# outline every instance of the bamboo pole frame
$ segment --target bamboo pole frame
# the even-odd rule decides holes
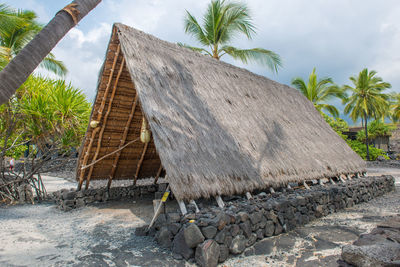
[[[148,147],[149,142],[146,142],[144,146],[142,154],[140,159],[137,165],[136,171],[134,179],[134,185],[136,185],[137,180],[140,170],[141,169],[144,158],[145,155]]]
[[[159,178],[161,174],[163,168],[161,163],[160,162],[160,166],[155,177],[154,184],[157,184]]]
[[[135,98],[132,104],[131,110],[126,124],[124,130],[123,136],[120,142],[120,148],[124,146],[130,127],[130,125],[134,116],[138,100],[138,92],[136,92]],[[116,171],[118,162],[121,154],[121,151],[119,151],[116,156],[113,163],[111,172],[109,178],[108,184],[107,185],[108,190],[110,187]]]
[[[110,71],[110,75],[109,78],[102,101],[98,110],[96,120],[100,121],[105,105],[106,99],[113,76],[115,67],[120,53],[120,44],[118,44],[117,51],[116,51],[112,67]],[[86,165],[88,161],[89,157],[90,150],[93,144],[94,139],[96,135],[99,130],[98,126],[92,132],[90,139],[89,144],[86,150],[83,160],[82,165]],[[84,176],[86,172],[81,170],[80,173],[79,181],[78,190],[81,190],[84,179]]]
[[[101,129],[99,134],[97,146],[95,154],[92,160],[92,163],[96,161],[100,151],[102,141],[108,118],[109,115],[111,111],[113,102],[115,95],[119,79],[123,71],[125,64],[125,59],[123,56],[122,60],[113,88],[110,98],[107,110],[105,115],[104,118]],[[89,186],[92,173],[93,173],[94,165],[92,165],[89,170],[89,172],[86,179],[85,189],[88,189]]]

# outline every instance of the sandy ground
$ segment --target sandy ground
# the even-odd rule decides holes
[[[144,225],[150,221],[152,214],[152,200],[148,199],[138,204],[131,201],[102,203],[65,213],[56,209],[52,204],[23,205],[0,207],[0,266],[191,266],[194,264],[173,259],[170,251],[161,249],[148,237],[139,237],[134,234],[135,228]],[[392,215],[400,214],[400,169],[378,168],[371,168],[368,175],[389,174],[395,175],[398,187],[396,191],[371,201],[315,221],[292,232],[276,237],[266,238],[255,245],[256,256],[247,257],[243,256],[230,258],[222,266],[337,266],[342,245],[353,242],[360,233],[368,232],[379,222]],[[76,184],[62,179],[45,176],[44,180],[49,192],[63,188],[75,188]],[[169,204],[170,209],[177,208],[173,204]]]

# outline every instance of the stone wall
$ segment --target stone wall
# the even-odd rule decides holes
[[[57,203],[58,207],[62,210],[67,211],[84,206],[87,204],[98,202],[104,202],[108,200],[114,200],[129,199],[138,200],[144,198],[149,198],[153,199],[155,195],[162,195],[166,189],[167,186],[164,182],[159,184],[155,184],[139,186],[115,187],[111,187],[109,191],[105,188],[99,188],[77,191],[74,189],[68,190],[64,189],[57,191],[52,194],[52,199]]]
[[[179,213],[161,214],[150,233],[162,247],[172,249],[175,258],[193,259],[201,266],[214,266],[226,260],[230,254],[237,255],[237,254],[254,255],[257,249],[263,249],[258,240],[292,230],[297,226],[306,224],[311,221],[334,212],[359,203],[368,201],[387,192],[394,190],[394,178],[389,176],[358,178],[334,185],[314,186],[307,190],[303,189],[287,189],[271,194],[261,192],[249,201],[244,197],[237,197],[225,198],[225,205],[223,209],[213,206],[200,204],[200,213],[189,213],[181,217]]]

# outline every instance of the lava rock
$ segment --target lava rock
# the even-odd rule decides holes
[[[202,244],[198,245],[196,249],[195,256],[196,261],[200,266],[205,267],[216,267],[218,263],[220,255],[220,249],[218,243],[213,240],[207,240],[202,243]]]
[[[170,248],[172,245],[172,237],[173,237],[171,233],[168,229],[168,228],[164,226],[160,230],[156,235],[156,240],[160,246],[164,247],[165,248]]]
[[[234,238],[233,239],[231,244],[229,248],[229,251],[233,254],[239,254],[243,252],[245,250],[247,241],[244,235],[239,235]]]
[[[204,241],[204,237],[200,230],[196,224],[190,224],[189,226],[184,229],[184,235],[186,243],[190,248],[195,248],[196,246]]]
[[[175,237],[172,244],[173,246],[173,250],[172,248],[173,253],[175,253],[181,255],[187,260],[193,257],[194,255],[194,250],[188,246],[188,245],[185,240],[183,228]]]
[[[206,226],[208,227],[204,227],[201,229],[202,233],[206,239],[210,239],[214,238],[217,232],[217,228],[213,226]]]

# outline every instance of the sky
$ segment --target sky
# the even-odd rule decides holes
[[[319,78],[330,77],[339,85],[350,84],[349,77],[357,75],[364,68],[376,70],[379,76],[393,85],[391,91],[400,92],[400,0],[392,0],[246,0],[247,4],[251,11],[254,23],[257,27],[257,35],[250,41],[239,37],[232,42],[234,46],[245,48],[261,47],[278,53],[283,60],[283,68],[276,74],[261,66],[254,64],[244,65],[225,56],[222,60],[288,85],[294,77],[301,77],[306,80],[315,66]],[[200,20],[210,0],[104,0],[59,42],[53,51],[57,58],[65,63],[69,71],[66,79],[85,93],[92,102],[95,95],[98,74],[104,58],[113,22],[120,22],[154,35],[159,38],[172,42],[182,42],[197,46],[196,41],[184,33],[183,20],[186,9]],[[61,9],[72,0],[5,0],[4,3],[16,8],[33,10],[38,14],[40,23],[46,24]],[[332,103],[343,109],[338,100]]]

